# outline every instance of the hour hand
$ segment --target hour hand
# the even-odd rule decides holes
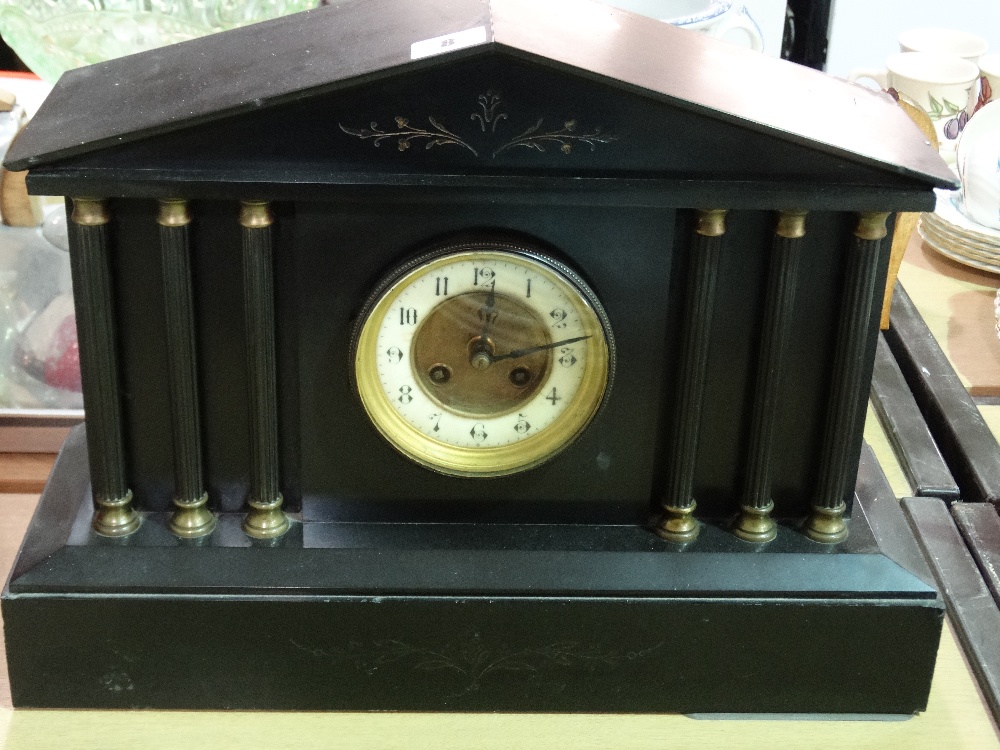
[[[581,341],[590,338],[590,335],[586,335],[563,340],[547,344],[513,350],[504,354],[494,355],[491,358],[493,362],[508,359],[515,359],[529,355],[544,350],[551,349]]]
[[[486,300],[485,305],[479,309],[479,316],[482,323],[482,328],[480,334],[480,339],[484,342],[487,338],[491,324],[496,316],[495,302],[496,298],[495,283],[495,279],[491,284]]]

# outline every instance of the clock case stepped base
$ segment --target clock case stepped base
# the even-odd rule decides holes
[[[863,450],[849,541],[831,548],[812,543],[791,526],[782,526],[776,541],[763,547],[739,541],[719,525],[706,524],[697,540],[682,549],[637,526],[349,524],[309,521],[309,503],[287,536],[272,546],[252,543],[239,531],[239,516],[224,514],[214,535],[199,544],[179,541],[166,531],[166,514],[147,514],[142,529],[126,541],[102,539],[89,532],[90,498],[84,429],[77,428],[64,446],[3,594],[2,606],[13,700],[18,707],[565,712],[650,712],[862,715],[910,714],[925,709],[945,610],[900,509],[870,449]]]

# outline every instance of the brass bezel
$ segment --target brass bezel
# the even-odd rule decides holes
[[[473,242],[452,245],[418,257],[398,268],[377,287],[359,317],[353,341],[352,357],[355,386],[367,415],[384,438],[405,456],[425,467],[443,474],[466,477],[495,477],[517,473],[537,466],[551,459],[571,444],[591,422],[605,402],[613,380],[615,352],[614,343],[607,316],[593,292],[579,276],[563,264],[532,248],[505,242]],[[391,404],[379,384],[377,369],[377,337],[381,322],[400,294],[418,278],[457,261],[491,256],[497,260],[527,265],[559,286],[573,304],[589,339],[585,368],[579,388],[555,422],[534,435],[512,444],[482,448],[454,446],[432,438],[411,425]]]

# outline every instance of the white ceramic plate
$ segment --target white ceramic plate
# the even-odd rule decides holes
[[[954,231],[953,226],[942,222],[936,219],[935,215],[927,214],[920,219],[922,223],[935,234],[955,244],[980,254],[993,255],[1000,261],[1000,243],[988,243],[967,236]]]
[[[929,229],[926,223],[922,222],[917,228],[921,236],[928,245],[945,257],[968,266],[992,273],[1000,274],[1000,256],[993,262],[970,257],[950,242],[946,241]]]

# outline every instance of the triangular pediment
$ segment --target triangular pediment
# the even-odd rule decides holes
[[[10,168],[42,167],[214,171],[217,179],[242,179],[265,168],[280,182],[282,171],[322,182],[343,180],[361,171],[368,175],[565,174],[716,179],[779,179],[798,177],[861,185],[950,185],[953,178],[916,129],[888,99],[812,71],[586,0],[533,3],[526,0],[357,0],[70,72],[62,79],[32,125],[7,156]]]

